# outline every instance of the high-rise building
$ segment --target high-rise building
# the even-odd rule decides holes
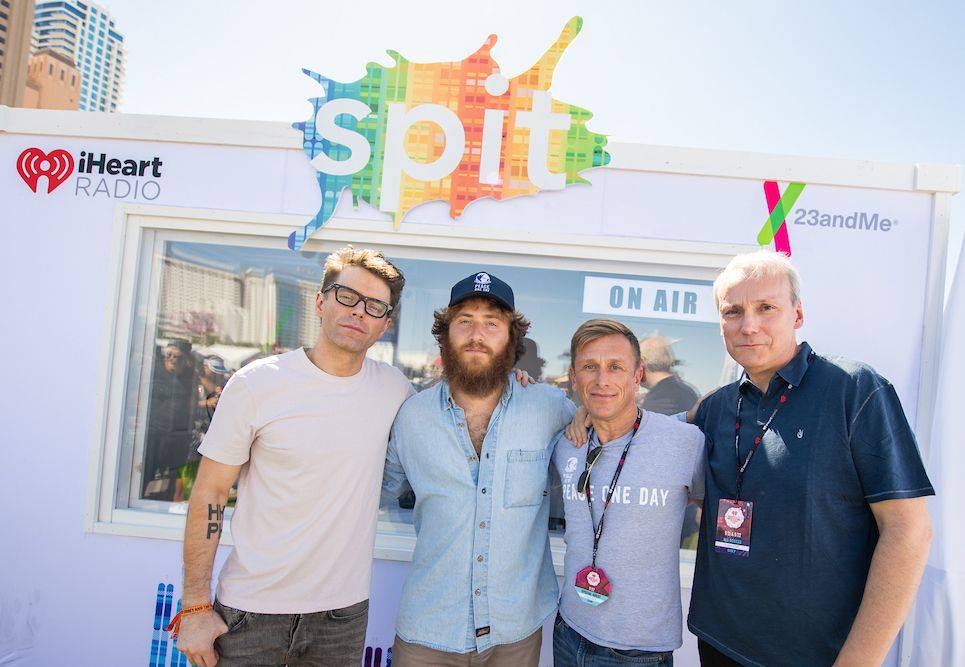
[[[72,60],[60,53],[45,48],[30,58],[28,69],[28,80],[22,106],[28,108],[67,110],[75,110],[79,109],[80,75]]]
[[[321,326],[315,314],[315,296],[319,284],[299,277],[266,272],[256,268],[236,268],[202,260],[165,257],[158,309],[158,333],[161,338],[174,337],[213,341],[218,343],[269,348],[277,343],[285,349],[314,344]]]
[[[22,106],[28,78],[28,60],[30,56],[31,39],[34,11],[34,0],[0,0],[0,105],[13,106]]]
[[[79,110],[116,112],[120,100],[123,82],[125,53],[123,36],[116,29],[111,14],[98,5],[80,0],[37,1],[34,19],[34,53],[47,49],[56,51],[73,59],[81,75],[81,84]]]

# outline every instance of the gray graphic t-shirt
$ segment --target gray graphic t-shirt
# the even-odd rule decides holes
[[[567,624],[587,639],[600,645],[623,650],[670,651],[682,646],[682,625],[679,570],[679,540],[687,502],[704,498],[704,437],[698,428],[667,416],[645,411],[644,420],[631,445],[607,513],[596,566],[604,570],[612,585],[611,597],[597,607],[581,601],[573,585],[578,572],[592,562],[593,529],[586,497],[577,492],[578,480],[584,469],[587,452],[598,444],[595,439],[581,448],[575,448],[562,432],[556,439],[553,461],[561,480],[566,523],[566,549],[560,613]],[[590,475],[595,519],[598,523],[607,489],[630,433],[606,444]]]

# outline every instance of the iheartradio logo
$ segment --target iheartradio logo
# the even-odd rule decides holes
[[[40,185],[40,177],[47,177],[46,193],[51,193],[68,180],[72,181],[73,196],[94,199],[107,199],[136,201],[153,201],[161,195],[160,180],[164,163],[159,156],[115,157],[103,152],[81,150],[76,161],[73,154],[63,149],[54,149],[48,153],[37,147],[30,147],[22,151],[16,161],[17,172],[33,193],[44,192]]]
[[[66,181],[73,171],[75,165],[73,156],[67,151],[60,149],[53,150],[48,154],[38,148],[32,147],[23,151],[17,159],[17,170],[20,176],[32,191],[36,193],[39,180],[41,176],[47,176],[47,193],[50,193]]]

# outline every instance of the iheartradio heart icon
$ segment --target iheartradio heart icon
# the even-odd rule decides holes
[[[63,183],[74,170],[74,157],[65,150],[59,149],[53,150],[48,154],[38,148],[32,147],[23,151],[17,159],[17,172],[32,191],[36,193],[39,179],[42,175],[47,177],[47,193],[51,192]]]

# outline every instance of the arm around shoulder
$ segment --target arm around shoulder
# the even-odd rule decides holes
[[[400,449],[402,443],[405,419],[403,407],[397,415],[391,430],[386,452],[381,491],[380,506],[390,503],[397,499],[402,491],[406,480],[406,474],[401,460]]]
[[[690,500],[701,507],[705,493],[706,481],[706,464],[707,460],[706,451],[706,438],[700,430],[691,424],[686,427],[691,431],[692,455],[693,465],[691,485],[689,491]]]
[[[707,400],[722,388],[718,387],[702,395],[698,400],[686,413],[686,422],[694,425],[703,431],[706,419],[707,407]]]

